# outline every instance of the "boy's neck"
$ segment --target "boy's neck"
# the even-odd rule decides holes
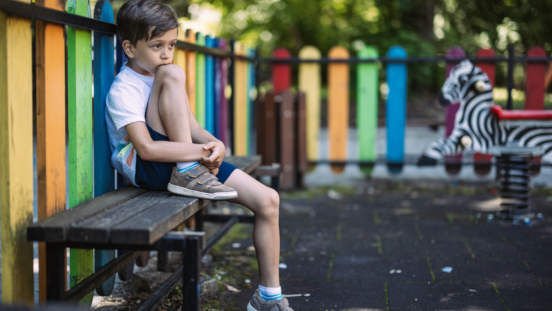
[[[149,72],[138,65],[134,59],[128,59],[126,66],[130,68],[136,72],[142,75],[147,76],[153,77],[154,75]]]

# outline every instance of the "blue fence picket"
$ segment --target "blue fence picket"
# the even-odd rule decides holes
[[[212,55],[206,54],[205,57],[205,129],[212,134],[215,134],[215,130],[214,126],[215,122],[215,84],[214,59]],[[207,35],[205,38],[205,46],[211,48],[215,47],[214,42],[215,41],[211,36]]]
[[[248,116],[247,120],[248,124],[247,133],[248,155],[255,154],[255,150],[253,148],[254,144],[253,143],[254,140],[252,136],[254,125],[254,106],[256,94],[255,89],[256,91],[255,84],[256,84],[255,77],[255,66],[253,62],[248,62],[247,73],[247,99],[248,105],[247,110]],[[247,55],[249,57],[255,58],[255,49],[251,48],[248,48]]]
[[[388,87],[388,95],[386,105],[387,152],[388,169],[392,174],[399,174],[402,170],[402,163],[404,160],[404,151],[406,119],[407,83],[407,68],[405,63],[397,63],[389,62],[386,67],[386,79]],[[405,49],[399,46],[393,46],[387,51],[387,58],[403,59],[407,58],[407,53]]]
[[[94,36],[94,197],[99,196],[115,189],[114,170],[111,166],[110,158],[111,154],[108,137],[105,113],[105,102],[107,94],[114,78],[114,36],[109,34],[94,31]],[[106,0],[101,0],[96,3],[94,11],[94,18],[100,20],[111,23],[115,22],[114,21],[113,11],[110,2]],[[96,249],[94,257],[95,271],[99,270],[104,265],[115,258],[115,250],[102,250]],[[112,276],[100,286],[95,289],[100,296],[109,296],[114,288],[115,276]]]

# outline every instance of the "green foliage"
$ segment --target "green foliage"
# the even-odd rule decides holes
[[[193,3],[202,6],[208,4],[222,13],[217,35],[228,38],[236,38],[248,45],[259,47],[261,57],[269,57],[273,49],[280,46],[287,48],[295,57],[303,46],[310,45],[318,47],[324,56],[334,45],[340,45],[348,49],[352,57],[364,45],[374,45],[382,57],[392,45],[402,45],[410,56],[427,56],[444,55],[449,47],[460,46],[470,55],[475,55],[480,47],[492,47],[499,56],[506,55],[507,44],[514,43],[517,55],[523,55],[532,46],[538,45],[544,47],[548,54],[552,49],[552,38],[549,34],[552,24],[549,14],[552,10],[552,0],[496,0],[492,1],[468,0],[258,0],[160,0],[173,6],[181,16],[192,17],[188,10]],[[423,90],[437,91],[444,81],[444,64],[409,64],[409,82],[411,95],[419,94]],[[506,63],[497,65],[497,86],[505,86],[507,68]],[[524,88],[524,65],[520,64],[516,70],[515,85],[519,90]],[[356,73],[355,66],[351,66],[351,86],[355,86]],[[116,10],[126,0],[112,0],[113,5]],[[264,80],[269,80],[269,67],[265,66]],[[353,101],[355,92],[354,88],[351,92]],[[379,78],[384,81],[385,77],[382,73]]]

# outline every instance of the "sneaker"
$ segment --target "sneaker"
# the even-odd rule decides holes
[[[247,307],[247,311],[294,311],[289,305],[287,298],[284,296],[279,300],[264,301],[261,297],[259,290],[257,289]]]
[[[167,189],[171,192],[180,195],[197,198],[212,200],[223,200],[236,198],[238,196],[237,191],[230,187],[226,186],[219,182],[215,175],[210,173],[209,169],[200,163],[196,168],[190,170],[183,173],[178,173],[177,168],[174,167]]]

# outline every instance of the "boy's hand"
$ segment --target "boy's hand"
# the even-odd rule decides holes
[[[211,142],[203,146],[203,150],[210,150],[212,154],[208,157],[203,157],[200,163],[206,166],[210,170],[213,175],[217,175],[219,166],[222,164],[224,158],[225,152],[225,147],[223,143],[219,142]]]

